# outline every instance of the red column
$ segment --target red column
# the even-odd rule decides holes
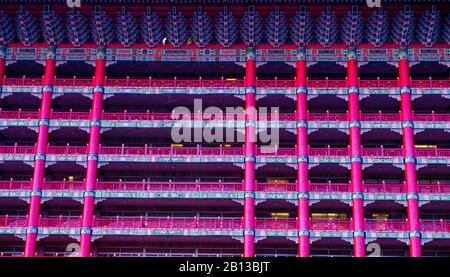
[[[355,47],[349,47],[347,50],[347,75],[348,97],[348,106],[350,125],[350,145],[351,167],[351,178],[352,200],[352,208],[354,244],[354,257],[365,257],[365,239],[364,224],[363,201],[362,172],[362,166],[360,135],[359,101],[358,76],[357,51]]]
[[[309,195],[308,172],[308,165],[309,159],[307,135],[308,130],[307,119],[307,90],[306,57],[306,49],[302,47],[297,49],[296,74],[296,108],[297,136],[296,153],[298,158],[297,163],[297,182],[296,187],[298,194],[298,223],[297,225],[299,229],[298,252],[298,257],[309,257],[310,253],[309,239],[310,235],[309,230]]]
[[[256,83],[256,49],[250,46],[246,51],[246,77],[245,100],[245,134],[244,153],[245,157],[244,176],[245,191],[244,208],[244,257],[254,257],[255,215],[255,174],[256,152],[256,141],[255,137],[257,120],[255,107],[256,99],[256,91],[255,87]]]
[[[80,257],[89,257],[90,253],[93,221],[95,192],[97,180],[97,172],[100,134],[102,109],[105,77],[106,51],[105,47],[101,46],[97,50],[97,54],[95,72],[95,76],[93,82],[93,99],[91,111],[91,117],[90,132],[88,148],[87,166],[86,181],[84,187],[84,201],[82,219],[82,225],[80,237]]]
[[[419,218],[418,197],[418,191],[416,179],[416,164],[414,140],[414,128],[412,114],[412,108],[410,82],[408,55],[408,49],[405,47],[399,47],[399,83],[401,95],[401,111],[403,151],[405,164],[405,172],[407,199],[407,204],[408,222],[410,241],[410,256],[415,257],[421,257],[421,238]]]
[[[40,214],[40,206],[45,170],[45,163],[47,151],[48,137],[49,122],[51,110],[51,105],[56,63],[56,48],[53,46],[49,46],[47,50],[47,56],[43,81],[42,86],[42,96],[39,115],[39,120],[37,144],[35,151],[34,166],[31,197],[27,221],[26,236],[26,241],[24,255],[26,257],[31,257],[35,256]]]

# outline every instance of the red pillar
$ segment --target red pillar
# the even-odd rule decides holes
[[[350,145],[351,167],[351,178],[352,200],[352,209],[354,244],[354,257],[365,257],[365,239],[364,224],[363,201],[362,172],[362,166],[360,135],[359,101],[358,76],[357,51],[355,47],[349,47],[347,50],[347,75],[348,97],[348,106],[350,125]]]
[[[254,257],[255,229],[255,184],[256,142],[255,136],[257,119],[255,107],[256,99],[256,92],[255,88],[256,82],[256,49],[250,46],[246,51],[246,77],[245,100],[245,134],[244,153],[245,157],[244,176],[245,191],[244,208],[244,257]]]
[[[309,227],[309,195],[308,172],[308,147],[307,134],[308,130],[307,119],[307,90],[306,57],[306,49],[302,47],[297,49],[296,74],[296,108],[297,136],[296,153],[298,158],[297,165],[297,183],[296,187],[298,194],[298,223],[297,225],[299,229],[298,250],[298,257],[309,257],[310,253],[309,238],[310,238]]]
[[[53,46],[49,46],[47,50],[47,57],[45,67],[45,71],[42,86],[42,96],[39,115],[39,120],[37,144],[35,152],[33,177],[32,182],[32,189],[26,231],[26,241],[24,255],[26,257],[31,257],[35,256],[36,250],[36,245],[40,215],[40,205],[43,185],[45,172],[45,163],[47,151],[48,137],[49,122],[51,110],[51,105],[56,63],[56,48]]]
[[[418,200],[418,191],[416,179],[416,164],[414,140],[414,128],[412,114],[412,108],[410,82],[408,55],[408,49],[405,47],[399,47],[399,83],[401,95],[401,111],[403,151],[405,164],[405,174],[407,198],[407,206],[408,222],[410,241],[410,256],[415,257],[421,257],[421,239],[419,215]]]
[[[100,134],[102,109],[105,77],[106,51],[105,47],[101,46],[97,50],[97,54],[95,72],[95,76],[93,82],[93,99],[91,111],[91,120],[89,142],[88,148],[87,167],[86,180],[84,190],[84,201],[82,219],[82,225],[80,237],[80,257],[89,257],[90,255],[93,221],[95,192],[97,180],[97,172]]]

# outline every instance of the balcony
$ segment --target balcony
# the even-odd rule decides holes
[[[236,230],[244,228],[244,218],[234,218],[210,217],[206,218],[198,217],[94,217],[93,224],[93,229],[193,229],[216,230]],[[409,230],[407,221],[386,219],[385,220],[364,219],[365,230],[376,232],[404,232]],[[317,231],[350,231],[353,229],[352,220],[340,219],[310,219],[310,230]],[[54,217],[40,218],[39,228],[69,229],[76,228],[81,228],[82,217],[70,217],[60,216]],[[298,229],[298,223],[297,219],[256,218],[256,229],[263,230],[294,230]],[[450,233],[450,221],[424,221],[420,220],[420,230],[424,232],[437,232]],[[0,219],[0,228],[24,228],[26,225],[27,217],[16,217],[2,216]]]
[[[153,79],[150,77],[146,79],[135,79],[129,77],[120,79],[106,78],[105,87],[128,88],[240,88],[244,87],[244,80],[231,80],[222,78],[217,80],[210,80],[201,78],[192,80],[175,79]],[[92,79],[86,78],[55,78],[54,83],[54,87],[92,87]],[[346,80],[336,80],[327,79],[323,80],[308,80],[307,87],[312,88],[333,89],[346,87]],[[445,89],[450,87],[450,80],[434,80],[430,78],[429,80],[411,80],[411,88],[440,88]],[[366,88],[385,88],[390,89],[399,87],[398,80],[378,80],[359,80],[359,87]],[[20,78],[6,77],[3,86],[42,86],[42,78],[33,78],[25,77]],[[295,80],[282,80],[274,79],[272,80],[256,80],[256,88],[290,88],[295,87]]]
[[[236,191],[243,190],[243,182],[208,182],[204,181],[188,182],[176,182],[168,181],[164,182],[150,181],[98,181],[96,190],[129,191]],[[309,183],[310,192],[334,192],[338,193],[351,192],[350,184],[346,183]],[[405,193],[404,184],[384,184],[364,184],[365,192],[372,193]],[[83,190],[84,181],[69,181],[63,180],[61,181],[45,181],[44,186],[45,190]],[[265,183],[257,182],[257,191],[266,192],[296,192],[296,183]],[[31,190],[31,181],[18,181],[12,180],[0,181],[0,190]],[[418,184],[420,193],[450,193],[450,184]]]
[[[187,119],[185,114],[154,112],[131,112],[126,111],[122,112],[102,112],[102,121],[161,121],[194,120],[202,120],[206,121],[211,120],[244,121],[244,114],[229,114],[225,113],[217,114],[211,113],[191,114]],[[307,121],[332,122],[345,122],[350,121],[349,113],[313,113],[307,112]],[[20,110],[14,111],[0,110],[0,119],[13,120],[35,120],[39,119],[39,111],[24,111]],[[374,122],[396,122],[401,121],[400,113],[360,113],[361,121]],[[91,116],[89,112],[75,112],[71,111],[63,112],[58,112],[52,111],[50,115],[50,120],[89,120]],[[422,122],[450,122],[450,114],[430,113],[413,113],[413,121]],[[265,114],[259,113],[259,121],[277,122],[296,122],[295,113],[285,113]]]

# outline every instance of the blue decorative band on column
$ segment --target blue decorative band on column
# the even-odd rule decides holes
[[[408,93],[406,94],[411,94],[412,92],[410,88],[411,87],[405,86],[404,86],[400,88],[400,92],[401,94]]]
[[[47,50],[47,54],[46,58],[49,59],[55,59],[56,57],[56,47],[53,45],[49,45],[51,46],[48,46]]]
[[[296,51],[296,56],[297,60],[306,60],[306,48],[304,47],[298,47]]]
[[[348,94],[354,94],[352,93],[359,95],[359,91],[358,87],[354,86],[349,86],[347,90]]]
[[[298,122],[297,120],[296,127],[298,128],[305,127],[303,128],[308,128],[308,122],[305,120],[299,120]]]
[[[94,86],[93,89],[93,93],[97,92],[100,93],[104,93],[104,87],[100,85],[101,86]]]
[[[406,196],[407,200],[419,200],[419,196],[417,192],[408,192]]]
[[[39,118],[38,125],[39,126],[49,126],[50,121],[48,120],[50,119],[45,118],[41,118],[40,120]]]
[[[402,120],[401,126],[402,124],[402,128],[408,128],[406,127],[414,128],[414,124],[413,121],[407,120],[403,121]]]
[[[256,128],[257,126],[257,125],[256,121],[252,120],[246,120],[245,123],[245,127],[252,127]]]
[[[245,55],[246,61],[251,60],[256,60],[256,48],[254,47],[247,47],[245,51]]]
[[[88,227],[82,227],[80,231],[80,234],[87,234],[92,235],[92,228]]]
[[[93,190],[84,190],[83,193],[83,197],[95,197],[95,191]]]
[[[98,161],[98,155],[93,153],[87,155],[87,160],[90,161],[88,160],[93,160]]]
[[[299,155],[297,158],[297,162],[304,162],[309,163],[309,157],[306,155]]]
[[[101,120],[95,119],[94,119],[90,121],[90,126],[96,126],[101,127]]]
[[[353,192],[352,195],[352,199],[360,199],[364,200],[364,194],[361,192]]]
[[[45,85],[43,85],[42,90],[42,92],[46,92],[53,93],[53,85],[49,84]]]
[[[347,48],[346,53],[347,60],[357,60],[357,51],[356,47],[355,47],[352,46]]]
[[[247,162],[256,162],[256,159],[254,155],[246,155],[244,161]]]
[[[3,88],[0,84],[0,95],[2,93],[3,89]]]
[[[310,197],[309,193],[307,192],[298,192],[297,194],[297,198],[300,199],[309,199]]]
[[[248,235],[255,236],[255,230],[252,228],[245,228],[244,231],[244,235]]]
[[[408,48],[404,46],[400,46],[402,47],[399,47],[398,52],[398,59],[401,60],[408,60]]]
[[[42,195],[42,190],[38,189],[33,189],[31,192],[31,196],[36,196],[41,197]]]
[[[299,229],[298,232],[298,236],[305,236],[309,237],[310,235],[310,231],[307,229]]]
[[[35,226],[27,226],[26,229],[26,234],[38,234],[38,228]]]
[[[253,86],[249,86],[245,87],[245,94],[256,94],[256,88]]]
[[[416,163],[417,161],[415,157],[413,156],[405,156],[404,161],[404,163]]]
[[[0,59],[6,59],[7,53],[7,47],[4,45],[0,45]]]
[[[421,238],[421,234],[419,230],[411,230],[409,233],[409,237],[411,238],[415,237],[417,238]]]
[[[106,59],[106,47],[102,45],[97,48],[96,59],[100,59],[102,60]]]
[[[353,237],[365,237],[365,231],[363,230],[354,230],[353,233]]]
[[[34,160],[41,160],[45,161],[46,159],[46,155],[43,153],[36,153],[34,157]]]
[[[299,94],[308,94],[308,90],[307,87],[301,86],[300,86],[296,88],[296,92],[297,96]]]
[[[356,120],[353,120],[349,122],[349,126],[350,128],[354,127],[361,128],[361,124],[360,121]]]
[[[256,196],[254,191],[245,191],[244,194],[244,198],[255,198]]]
[[[351,162],[357,162],[362,163],[362,157],[358,155],[354,155],[352,156],[351,157]]]

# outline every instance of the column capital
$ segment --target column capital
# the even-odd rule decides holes
[[[408,60],[408,48],[406,46],[402,46],[398,48],[398,59],[401,60]]]
[[[102,60],[106,59],[106,47],[102,45],[100,45],[97,49],[96,59],[104,59]]]
[[[347,60],[356,60],[357,58],[357,48],[355,46],[352,46],[348,47],[346,52]]]
[[[297,50],[297,57],[296,55],[297,60],[306,60],[306,48],[304,47],[298,47]]]
[[[7,54],[7,49],[6,45],[0,45],[0,59],[5,59]]]
[[[52,45],[49,45],[47,49],[47,54],[46,58],[49,59],[55,59],[56,57],[56,46]]]
[[[245,55],[246,61],[251,60],[256,60],[256,48],[252,46],[250,46],[245,49]]]

